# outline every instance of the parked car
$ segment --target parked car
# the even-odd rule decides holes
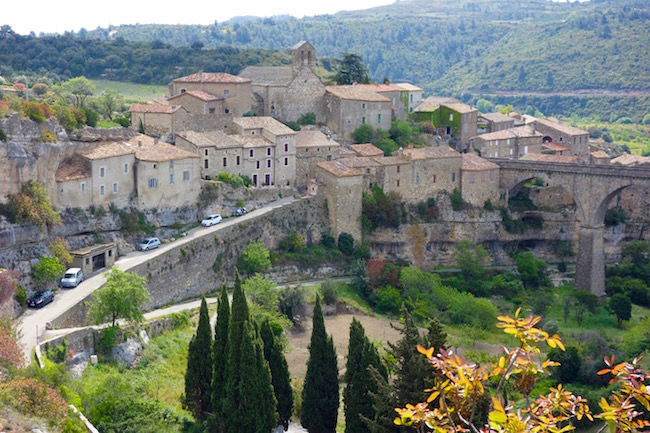
[[[44,291],[38,291],[32,292],[29,296],[27,300],[27,306],[34,308],[40,308],[52,302],[54,297],[53,291],[49,290]]]
[[[155,237],[148,237],[150,238],[145,238],[142,242],[138,244],[137,249],[141,251],[145,251],[157,248],[161,245],[159,238]]]
[[[207,215],[201,222],[201,226],[207,227],[218,224],[222,221],[222,217],[218,214]]]
[[[241,207],[237,209],[235,214],[237,217],[242,216],[248,212],[246,208],[245,207]]]
[[[60,284],[62,288],[75,288],[83,281],[84,277],[83,271],[79,268],[69,268],[64,274],[61,280]]]

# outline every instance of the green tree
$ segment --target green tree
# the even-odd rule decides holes
[[[370,143],[374,135],[374,131],[373,127],[368,124],[363,124],[356,128],[352,133],[352,138],[355,143],[360,144]]]
[[[576,290],[573,294],[574,305],[577,323],[580,327],[582,324],[584,313],[586,311],[593,314],[599,306],[599,301],[597,296],[585,290]]]
[[[226,366],[228,353],[228,338],[229,332],[230,310],[227,288],[224,283],[221,288],[221,294],[218,305],[217,319],[215,326],[215,335],[212,352],[213,356],[212,389],[211,403],[216,422],[219,427],[219,432],[223,429],[225,418],[223,410],[225,403]]]
[[[631,319],[631,302],[628,296],[620,293],[612,296],[609,300],[608,305],[615,315],[619,326],[621,325],[622,321]]]
[[[543,286],[546,282],[546,264],[543,260],[535,258],[533,254],[529,252],[525,252],[516,255],[515,260],[520,277],[522,281],[527,288],[537,288]]]
[[[276,288],[277,285],[272,281],[257,274],[243,281],[243,288],[249,299],[254,303],[261,306],[264,310],[273,312],[278,310],[278,292]]]
[[[342,53],[342,58],[339,64],[338,70],[335,76],[336,83],[340,85],[348,85],[356,83],[369,83],[368,68],[363,63],[360,55],[351,53]]]
[[[345,377],[346,387],[343,391],[346,426],[345,433],[361,433],[367,431],[364,419],[371,419],[374,415],[373,403],[370,395],[377,392],[378,386],[372,377],[368,367],[373,366],[380,376],[387,380],[388,374],[386,368],[380,358],[376,348],[365,335],[365,330],[359,321],[354,318],[350,326],[350,333]]]
[[[54,241],[49,244],[49,249],[53,256],[59,259],[59,260],[65,267],[69,267],[72,263],[73,259],[71,254],[69,252],[69,247],[66,241],[62,237],[57,237]]]
[[[94,95],[95,91],[95,85],[85,77],[81,76],[79,77],[72,78],[66,82],[62,85],[65,92],[69,93],[73,97],[75,106],[80,107],[84,106],[87,97]]]
[[[130,322],[138,323],[143,320],[142,306],[150,300],[147,290],[145,286],[147,279],[138,275],[133,272],[124,272],[113,266],[110,270],[105,272],[106,284],[100,289],[94,292],[88,315],[96,324],[102,323],[107,319],[111,320],[112,326],[115,329],[117,319],[122,318]]]
[[[100,96],[97,101],[98,111],[107,119],[112,120],[114,112],[121,106],[121,95],[112,89],[106,89]]]
[[[60,278],[65,270],[65,266],[57,257],[49,256],[40,256],[40,260],[33,266],[32,273],[34,281],[39,287],[43,287],[45,289],[50,288],[54,285],[58,278]]]
[[[287,431],[293,409],[293,392],[291,386],[291,379],[286,359],[282,351],[282,347],[274,334],[268,321],[266,319],[262,324],[260,330],[260,336],[262,340],[264,349],[264,357],[268,363],[271,374],[273,388],[277,404],[277,410],[279,421]]]
[[[213,370],[212,360],[212,337],[206,299],[202,296],[197,331],[190,341],[187,356],[187,367],[185,375],[185,393],[183,399],[183,405],[194,417],[197,421],[201,421],[205,420],[208,413],[211,409],[211,386]]]
[[[489,257],[487,250],[482,245],[478,245],[469,240],[463,240],[454,244],[454,254],[456,262],[463,276],[465,289],[471,292],[479,295],[483,294],[483,281],[486,275],[485,266]]]
[[[361,297],[368,300],[370,293],[370,279],[368,275],[368,270],[367,265],[365,260],[361,259],[356,259],[351,265],[351,269],[352,279],[350,284]]]
[[[348,233],[344,232],[339,235],[338,240],[338,247],[341,252],[347,256],[351,256],[354,251],[354,241],[353,236]]]
[[[270,265],[270,254],[268,250],[265,246],[263,240],[259,239],[255,241],[250,242],[243,250],[237,261],[238,268],[247,273],[247,275],[252,275],[258,272],[264,272]]]
[[[301,424],[311,433],[333,433],[336,429],[339,401],[339,392],[337,358],[332,337],[327,336],[319,298],[317,294],[313,315],[313,325],[311,339],[309,347],[309,357],[302,395]]]

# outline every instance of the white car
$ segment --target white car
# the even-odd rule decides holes
[[[218,224],[222,221],[222,217],[218,214],[207,215],[201,222],[201,226],[207,227]]]

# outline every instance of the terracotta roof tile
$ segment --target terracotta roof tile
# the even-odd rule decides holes
[[[371,157],[347,157],[336,160],[342,163],[349,167],[362,168],[377,167],[381,165],[377,162],[375,158]]]
[[[62,182],[87,178],[91,178],[91,165],[89,160],[78,154],[75,154],[61,162],[55,173],[55,182]]]
[[[557,152],[568,151],[571,149],[567,147],[553,142],[548,142],[550,143],[542,143],[542,148],[550,150]]]
[[[558,122],[545,119],[536,119],[535,121],[539,124],[544,125],[551,128],[568,135],[583,135],[588,134],[588,132],[578,128]]]
[[[173,80],[173,82],[202,83],[200,82],[209,83],[248,83],[252,81],[249,79],[236,76],[226,73],[215,73],[197,72],[199,73],[192,74],[182,77]]]
[[[128,112],[160,113],[172,114],[182,107],[181,106],[167,105],[140,104],[132,104]]]
[[[332,161],[326,161],[317,163],[317,166],[326,171],[332,174],[337,177],[341,177],[362,176],[363,172],[357,168],[350,167],[344,164],[339,160]]]
[[[498,123],[503,122],[513,122],[514,120],[513,118],[507,115],[503,114],[499,112],[495,112],[493,113],[480,113],[479,116],[483,118],[492,122]]]
[[[397,86],[403,90],[404,91],[414,92],[423,91],[423,89],[419,87],[409,83],[394,83],[393,85]]]
[[[410,161],[406,160],[403,158],[399,156],[389,156],[387,157],[377,157],[373,158],[375,161],[383,166],[405,165],[409,165]]]
[[[135,150],[129,147],[122,143],[118,142],[113,142],[104,144],[94,148],[85,150],[79,152],[80,155],[90,160],[101,159],[126,155],[135,153]]]
[[[231,148],[242,147],[241,143],[222,131],[210,131],[204,132],[187,131],[179,133],[182,137],[199,148],[205,147],[226,148]]]
[[[591,152],[591,156],[594,158],[601,159],[610,159],[610,157],[607,153],[602,150],[598,150],[598,151]]]
[[[237,141],[243,148],[251,148],[270,147],[274,146],[274,143],[262,136],[254,135],[240,135],[238,134],[230,136],[233,140]]]
[[[348,157],[348,156],[352,157],[358,155],[354,151],[346,147],[340,146],[337,152],[337,153],[339,156],[340,157]]]
[[[132,147],[136,153],[136,159],[143,161],[161,162],[191,158],[199,158],[199,156],[194,153],[189,152],[172,145],[141,134],[128,140],[125,144]]]
[[[170,100],[175,99],[180,97],[184,95],[188,95],[207,102],[209,101],[222,100],[225,98],[203,91],[197,90],[190,90],[168,98]]]
[[[407,159],[412,160],[437,159],[446,158],[461,158],[461,154],[455,150],[448,146],[442,145],[443,146],[406,149],[403,150],[403,154]]]
[[[340,146],[340,144],[334,140],[328,137],[320,131],[299,131],[296,135],[296,147],[299,148],[315,147]]]
[[[644,157],[636,155],[628,154],[624,154],[611,160],[610,164],[616,164],[626,166],[632,166],[650,164],[650,157]]]
[[[405,90],[398,85],[394,84],[358,84],[357,86],[377,93],[388,92],[398,92]]]
[[[353,144],[349,147],[359,156],[364,157],[384,156],[384,151],[380,149],[371,143],[366,143],[364,144]]]
[[[234,123],[244,130],[249,129],[256,129],[260,128],[266,130],[275,135],[295,135],[296,132],[282,123],[271,117],[265,116],[259,117],[253,116],[251,117],[237,117],[233,119],[233,123]]]
[[[499,169],[498,165],[487,160],[477,155],[470,153],[462,154],[462,171],[483,171]]]
[[[566,155],[557,155],[533,153],[530,153],[520,158],[521,160],[534,161],[546,162],[567,163],[573,163],[580,162],[580,158],[578,156]]]
[[[469,105],[463,103],[457,102],[453,102],[451,103],[445,103],[441,104],[459,113],[464,114],[478,111],[477,109]]]
[[[346,86],[342,85],[340,86],[326,86],[326,91],[336,97],[345,100],[354,100],[372,102],[392,102],[388,98],[377,93],[375,91],[369,90],[359,85]]]
[[[416,112],[429,112],[436,111],[441,105],[450,103],[459,102],[459,101],[453,98],[445,97],[430,96],[422,101],[414,110]]]

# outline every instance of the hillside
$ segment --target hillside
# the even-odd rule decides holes
[[[190,45],[198,40],[210,48],[231,43],[234,47],[284,50],[302,39],[309,40],[316,48],[319,56],[338,58],[343,51],[362,54],[374,80],[380,81],[385,77],[393,81],[406,80],[416,83],[430,92],[490,91],[509,90],[553,92],[587,89],[650,90],[650,63],[645,61],[650,53],[650,6],[643,0],[629,0],[558,3],[542,0],[405,0],[386,6],[360,11],[303,18],[277,17],[246,21],[235,20],[210,26],[129,25],[83,32],[88,37],[111,38],[122,37],[128,40],[147,41],[159,40],[174,45]]]

